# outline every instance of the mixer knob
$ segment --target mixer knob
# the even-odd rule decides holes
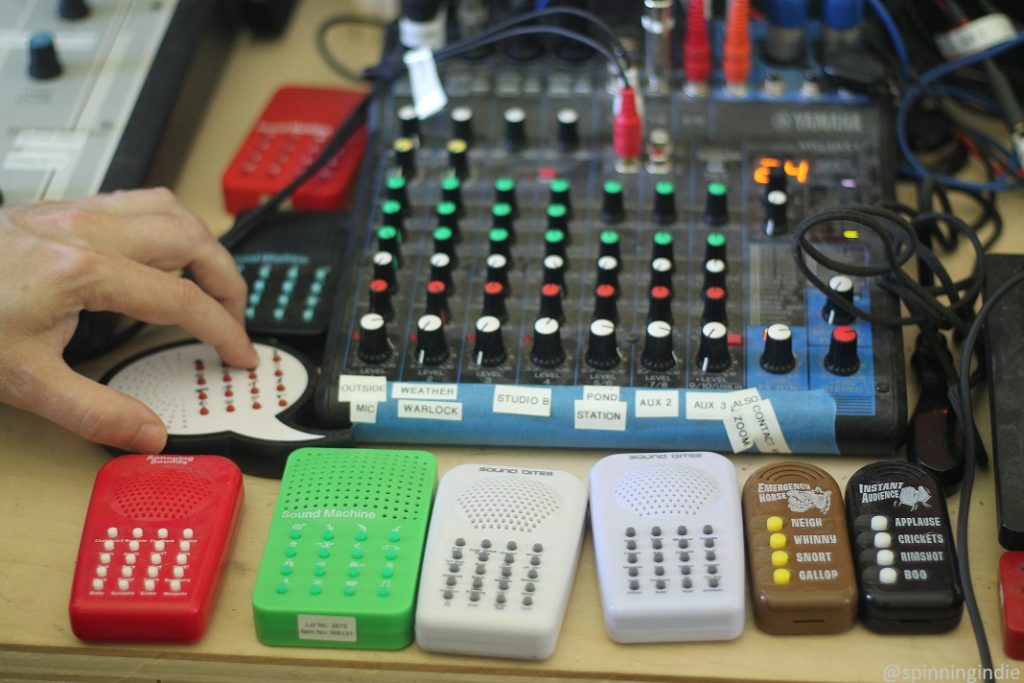
[[[565,318],[562,300],[563,296],[561,287],[553,283],[548,283],[541,286],[541,296],[539,310],[540,317],[552,318],[560,322],[564,322]]]
[[[593,321],[590,326],[589,343],[585,357],[587,364],[596,369],[603,370],[608,370],[615,367],[621,360],[617,347],[616,338],[616,326],[612,320],[600,318]]]
[[[793,370],[796,365],[796,359],[793,352],[792,339],[792,332],[788,325],[782,324],[773,324],[766,328],[764,334],[764,348],[759,360],[760,365],[765,371],[775,374],[785,374]]]
[[[398,231],[393,225],[384,225],[377,229],[377,234],[378,250],[387,252],[392,254],[396,262],[401,263],[400,240],[400,236]]]
[[[763,233],[767,236],[772,237],[784,234],[788,231],[788,196],[786,192],[779,190],[775,190],[768,193],[765,198],[766,217],[763,226]]]
[[[673,237],[670,232],[662,230],[655,233],[652,238],[652,259],[664,258],[674,263],[674,252]]]
[[[38,80],[47,80],[55,78],[62,74],[63,68],[58,58],[54,41],[52,34],[45,32],[38,32],[31,35],[29,41],[29,63],[28,72],[31,78]]]
[[[402,208],[402,215],[405,216],[409,214],[409,195],[408,184],[403,176],[397,175],[389,175],[384,184],[385,192],[385,196],[389,201],[397,202]]]
[[[369,290],[370,294],[369,312],[378,314],[386,320],[392,319],[394,315],[391,292],[387,282],[382,279],[375,279],[370,282]]]
[[[514,179],[509,177],[503,177],[495,180],[494,186],[495,188],[495,202],[508,204],[511,208],[511,216],[513,219],[518,215],[516,191],[516,183]]]
[[[562,344],[560,334],[560,324],[557,319],[550,317],[541,317],[534,324],[533,344],[530,353],[530,359],[537,366],[550,368],[559,365],[565,361],[566,356]]]
[[[454,234],[450,227],[442,225],[434,229],[432,235],[434,253],[442,253],[448,256],[452,267],[457,266],[457,258]]]
[[[457,206],[454,203],[446,201],[440,201],[436,208],[437,222],[438,226],[446,226],[450,228],[455,241],[460,241],[461,237],[460,232]]]
[[[497,202],[491,207],[492,226],[506,229],[509,233],[510,239],[514,239],[514,227],[513,222],[512,209],[510,205],[504,202]]]
[[[462,183],[458,176],[447,176],[441,180],[442,199],[442,203],[446,202],[454,204],[456,208],[456,216],[463,216],[465,211],[462,194]]]
[[[618,259],[613,256],[602,256],[598,259],[597,266],[597,285],[605,284],[613,286],[618,290],[619,286],[619,276],[618,278],[619,264]]]
[[[564,260],[566,257],[566,232],[556,229],[550,229],[545,231],[544,240],[545,238],[545,256],[555,255],[560,256]]]
[[[702,326],[696,362],[698,368],[703,372],[718,373],[727,370],[731,364],[731,360],[728,349],[727,330],[725,324],[718,322],[708,322]]]
[[[765,194],[775,191],[780,191],[787,192],[788,177],[783,168],[778,165],[769,169],[768,181],[766,187]]]
[[[611,230],[602,230],[599,236],[599,256],[611,256],[617,259],[620,259],[620,240],[618,232]]]
[[[506,256],[502,254],[490,254],[486,260],[486,282],[498,282],[503,286],[506,292],[510,291],[508,272],[508,260]]]
[[[59,0],[58,5],[58,14],[60,18],[67,20],[77,20],[87,17],[91,11],[85,0]]]
[[[568,221],[568,211],[566,206],[561,204],[550,204],[547,208],[546,212],[547,216],[547,226],[549,230],[561,230],[567,237],[569,236]]]
[[[444,321],[450,320],[450,311],[448,303],[448,288],[444,282],[440,280],[432,280],[427,284],[426,291],[426,302],[425,313],[438,316]]]
[[[513,152],[518,151],[525,147],[527,139],[526,134],[526,111],[520,107],[512,107],[504,111],[505,129],[505,148]]]
[[[707,188],[705,209],[703,219],[706,224],[713,226],[725,225],[728,221],[727,196],[727,186],[721,182],[716,181],[708,184]]]
[[[548,204],[560,204],[565,207],[566,215],[568,218],[572,218],[572,199],[569,195],[570,186],[569,181],[564,178],[555,178],[551,183],[548,189]]]
[[[565,261],[561,256],[555,255],[549,255],[544,258],[543,263],[543,284],[551,283],[559,285],[564,293],[568,294],[565,281]]]
[[[663,372],[674,366],[675,359],[672,347],[672,327],[669,321],[657,319],[650,322],[646,327],[645,342],[641,357],[641,363],[650,370],[657,372]]]
[[[464,140],[469,145],[473,145],[473,109],[467,106],[458,106],[453,109],[451,113],[452,129],[452,137]]]
[[[430,279],[443,281],[451,294],[454,290],[454,285],[451,272],[452,268],[451,257],[447,254],[441,252],[432,254],[430,260]]]
[[[506,259],[510,259],[510,250],[511,248],[509,234],[507,228],[495,227],[490,230],[488,235],[489,245],[489,254],[500,254],[506,257]]]
[[[705,290],[711,287],[720,287],[724,288],[726,284],[726,265],[724,261],[719,259],[710,259],[704,263],[704,278],[703,287]]]
[[[626,208],[622,200],[622,184],[617,180],[606,180],[602,189],[603,194],[601,200],[601,220],[607,223],[620,223],[626,219]]]
[[[392,352],[392,347],[386,333],[384,317],[376,313],[367,313],[360,318],[360,334],[357,354],[360,360],[366,363],[375,365],[385,362],[390,356]]]
[[[498,366],[506,360],[507,354],[502,336],[502,323],[497,317],[485,315],[477,319],[473,354],[473,358],[477,365],[488,367]]]
[[[393,150],[395,157],[395,163],[401,170],[402,176],[408,180],[414,178],[416,174],[415,145],[413,138],[409,137],[398,137],[393,143]]]
[[[704,291],[703,295],[704,307],[701,322],[705,323],[713,321],[723,323],[727,323],[726,300],[727,297],[725,289],[720,287],[710,287]]]
[[[557,128],[557,147],[560,152],[571,152],[577,149],[579,145],[578,123],[579,115],[575,109],[567,108],[558,111],[556,116],[558,125]]]
[[[595,287],[595,302],[593,314],[593,319],[604,319],[612,321],[613,323],[618,321],[617,305],[618,291],[614,286],[607,284],[602,284]]]
[[[506,321],[508,318],[506,303],[506,293],[505,289],[500,282],[493,281],[485,283],[484,289],[483,307],[482,311],[484,316],[492,316],[497,318],[502,321]]]
[[[652,260],[650,268],[650,287],[662,286],[672,290],[672,276],[674,268],[672,261],[665,258],[657,258]]]
[[[433,314],[426,314],[419,318],[417,324],[416,354],[417,362],[422,365],[439,365],[447,359],[449,354],[448,346],[444,336],[444,326],[442,318]]]
[[[419,119],[416,114],[414,107],[411,105],[404,105],[398,109],[397,115],[399,120],[401,136],[412,139],[417,139],[419,135]]]
[[[406,232],[404,224],[404,213],[402,204],[396,200],[386,199],[381,205],[382,223],[388,225],[395,227],[398,232],[400,242],[406,237]]]
[[[824,359],[824,366],[826,370],[834,374],[843,376],[855,374],[860,366],[857,350],[857,332],[850,326],[839,326],[832,330],[829,349]]]
[[[668,224],[674,222],[677,217],[674,185],[669,181],[658,181],[655,186],[655,191],[654,206],[652,214],[652,218],[655,223],[662,224]]]
[[[391,291],[395,291],[397,287],[396,261],[392,253],[385,251],[378,251],[372,256],[373,270],[373,278],[384,280]]]
[[[454,175],[461,180],[469,176],[468,155],[468,145],[466,141],[460,138],[454,138],[449,140],[446,146],[448,153],[448,163],[451,170]]]
[[[667,287],[658,285],[650,288],[649,297],[649,305],[647,317],[647,321],[664,321],[670,324],[673,320],[671,309],[672,291]]]
[[[823,317],[829,324],[840,325],[845,325],[853,322],[854,316],[839,305],[827,300],[822,310]],[[845,275],[835,275],[829,281],[828,285],[830,290],[852,304],[854,293],[854,284],[852,279]]]
[[[720,232],[713,232],[708,235],[706,239],[704,260],[706,262],[713,259],[721,260],[725,265],[726,261],[726,238],[724,234]]]

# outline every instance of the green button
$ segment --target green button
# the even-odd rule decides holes
[[[660,246],[672,245],[673,239],[671,233],[664,231],[659,231],[654,234],[653,240],[656,244]]]
[[[556,178],[551,182],[550,187],[552,191],[556,193],[560,193],[567,192],[570,188],[570,184],[568,180],[563,178]]]
[[[246,308],[245,315],[247,319],[251,319],[255,317],[256,311],[255,307],[250,306]]]
[[[394,575],[394,571],[391,567],[386,567],[381,571],[381,576],[386,579],[391,579]]]
[[[333,530],[325,530],[322,535],[323,540],[329,541],[333,540],[335,536]]]
[[[355,533],[355,540],[361,542],[367,540],[368,536],[365,530],[360,530]]]
[[[707,244],[714,247],[720,247],[725,245],[726,241],[725,234],[717,232],[713,232],[708,235],[707,240]]]
[[[398,542],[400,539],[400,535],[398,531],[391,531],[388,537],[389,542]]]
[[[495,181],[495,186],[496,190],[504,192],[511,191],[515,189],[515,181],[511,178],[503,177],[499,178]]]
[[[610,194],[620,194],[623,188],[621,182],[614,180],[608,180],[604,182],[603,188],[604,192]]]
[[[565,238],[565,233],[561,230],[556,229],[552,229],[545,232],[545,241],[548,243],[558,243],[563,242]]]
[[[505,202],[497,202],[492,207],[492,215],[496,217],[505,217],[510,215],[512,210],[511,205]]]
[[[674,193],[674,186],[672,182],[668,181],[661,181],[656,184],[655,189],[657,194],[664,195],[669,195]]]
[[[382,209],[382,213],[385,215],[389,215],[401,213],[402,208],[401,203],[396,200],[387,200],[383,202]]]
[[[314,568],[314,575],[318,577],[323,577],[326,573],[326,569],[323,565],[319,565]]]
[[[289,538],[293,539],[297,539],[301,538],[301,531],[297,529],[292,529],[289,533]]]
[[[350,567],[347,572],[348,576],[354,578],[359,576],[360,572],[359,567]]]
[[[276,592],[279,594],[284,594],[288,592],[289,586],[287,582],[280,582],[276,587]]]
[[[318,552],[318,557],[325,559],[330,556],[330,552],[328,548],[321,547]]]
[[[349,596],[354,596],[356,592],[355,588],[351,586],[346,586],[343,591],[344,595]]]
[[[451,191],[457,190],[460,186],[461,182],[458,177],[454,176],[448,176],[442,179],[441,186],[442,190]]]
[[[453,232],[451,228],[446,226],[438,226],[433,232],[433,239],[440,241],[447,241],[451,240],[453,236]],[[365,534],[363,539],[359,540],[365,540]]]
[[[396,176],[389,176],[386,181],[386,187],[391,190],[400,190],[406,186],[406,181],[404,177],[395,175]]]
[[[284,319],[285,315],[285,308],[275,308],[272,314],[275,320],[280,321]]]
[[[438,216],[452,216],[457,212],[457,208],[454,202],[445,201],[438,204],[437,210]]]
[[[724,183],[716,181],[717,182],[710,182],[707,189],[710,194],[717,196],[722,196],[726,195],[727,189],[726,185]]]
[[[504,228],[496,227],[489,230],[489,240],[492,242],[502,242],[507,241],[509,237],[508,230]]]
[[[547,209],[547,216],[554,218],[559,218],[563,217],[567,214],[567,210],[564,204],[554,203],[556,204],[550,204]]]
[[[280,572],[282,575],[287,576],[291,575],[293,571],[293,566],[286,564],[281,567]]]
[[[351,555],[353,559],[362,559],[364,556],[364,552],[361,548],[356,548],[352,550]]]
[[[385,554],[385,558],[388,560],[396,560],[398,552],[393,549],[388,549]]]
[[[377,591],[378,596],[383,598],[390,596],[390,588],[382,586]]]
[[[297,550],[293,547],[288,547],[285,551],[285,555],[290,558],[295,557],[297,554]]]
[[[319,584],[313,584],[310,588],[310,595],[320,595],[322,592],[322,586]]]
[[[617,232],[612,230],[605,230],[600,233],[600,240],[602,244],[611,245],[619,243],[619,236]]]
[[[377,234],[379,240],[385,240],[396,239],[398,235],[398,231],[395,227],[388,225],[379,227]]]

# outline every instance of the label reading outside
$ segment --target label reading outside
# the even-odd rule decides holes
[[[397,404],[397,417],[438,420],[461,421],[463,417],[463,406],[462,402],[440,401],[410,400],[399,400]]]
[[[623,401],[596,401],[574,400],[574,429],[617,431],[625,431],[626,427],[627,404]]]
[[[343,642],[357,642],[357,632],[356,628],[357,622],[355,617],[347,617],[299,614],[297,618],[297,630],[299,639],[314,640],[323,640]]]
[[[392,384],[392,399],[456,400],[458,393],[458,384],[426,383],[418,384],[397,382]]]
[[[497,413],[549,417],[551,413],[552,389],[503,385],[497,385],[495,388],[492,407],[493,412]]]
[[[637,418],[654,418],[665,417],[674,418],[679,416],[679,392],[664,390],[639,390],[635,391],[635,414]]]
[[[386,387],[387,381],[384,376],[344,375],[339,375],[338,388],[338,402],[349,402],[357,400],[372,401],[385,401],[387,397]]]

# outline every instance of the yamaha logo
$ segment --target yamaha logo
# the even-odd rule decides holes
[[[771,118],[771,123],[774,130],[781,133],[795,133],[862,134],[864,130],[864,123],[860,112],[854,111],[805,111],[780,110],[773,112]]]

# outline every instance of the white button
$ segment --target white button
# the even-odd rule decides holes
[[[159,573],[159,568],[155,566],[151,566],[147,568],[147,575],[151,578],[156,578]]]
[[[165,528],[159,528],[157,532],[158,537],[162,539],[163,539],[167,538],[168,534],[168,530]]]
[[[107,534],[108,538],[116,538],[118,535],[118,531],[116,527],[109,527],[107,530]]]
[[[137,527],[132,530],[132,536],[137,539],[142,537],[143,535],[143,530]]]
[[[121,576],[125,578],[131,578],[133,574],[133,568],[129,566],[123,566],[121,569]]]
[[[169,583],[169,587],[171,592],[180,592],[182,587],[181,581],[176,579],[172,579]]]
[[[176,563],[179,565],[183,565],[187,564],[188,560],[188,556],[184,553],[178,553],[176,557]]]
[[[146,579],[144,582],[144,586],[145,590],[151,592],[155,590],[155,581],[152,579]]]
[[[109,551],[113,551],[114,549],[114,541],[112,540],[105,540],[103,544],[103,546],[104,550]]]
[[[888,518],[882,515],[876,515],[871,518],[871,529],[874,531],[886,531],[889,527],[889,523]]]
[[[133,540],[129,542],[129,550],[132,552],[138,552],[140,549],[140,544],[138,540]]]
[[[173,569],[173,575],[177,578],[182,578],[184,575],[184,568],[176,565]]]
[[[150,558],[150,564],[155,565],[159,565],[161,561],[161,555],[158,553],[151,553]]]
[[[896,569],[890,567],[886,567],[880,571],[879,578],[882,583],[889,584],[896,583],[898,576]]]
[[[98,566],[96,569],[96,573],[97,577],[104,578],[108,575],[108,568],[105,566]]]
[[[190,541],[182,540],[179,544],[179,549],[183,552],[188,552],[191,546]]]
[[[892,550],[879,550],[876,557],[877,564],[883,566],[889,566],[894,564],[894,554]]]
[[[192,528],[185,528],[182,534],[183,538],[188,539],[192,539],[194,535],[194,532]]]
[[[133,553],[125,553],[124,560],[125,564],[131,565],[135,564],[136,560],[136,555]]]
[[[118,589],[122,591],[127,591],[129,588],[129,580],[124,578],[118,580]]]
[[[889,548],[892,543],[892,538],[890,534],[886,532],[879,532],[874,535],[874,546],[877,548]]]
[[[160,552],[164,551],[166,546],[165,541],[158,540],[153,543],[154,550]]]
[[[93,590],[98,591],[103,590],[104,584],[102,579],[97,578],[92,580],[92,586]]]
[[[109,564],[111,561],[111,554],[105,552],[100,554],[100,562],[103,564]]]

